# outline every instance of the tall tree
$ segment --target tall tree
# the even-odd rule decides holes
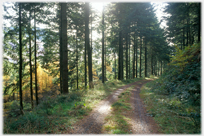
[[[60,44],[61,42],[60,48],[62,48],[60,53],[60,57],[62,54],[62,61],[60,61],[64,64],[61,65],[62,75],[62,92],[65,94],[69,93],[68,88],[68,67],[67,69],[68,65],[68,56],[67,51],[68,53],[67,46],[67,19],[66,15],[67,3],[60,3],[61,11],[61,22],[60,27],[61,25],[61,29],[60,33],[61,31],[60,37],[61,35],[61,40]]]
[[[38,91],[37,76],[37,52],[36,37],[36,10],[34,7],[34,39],[35,37],[34,42],[34,51],[35,55],[34,53],[35,59],[35,93],[36,97],[35,95],[36,99],[36,105],[38,105]]]
[[[87,3],[85,3],[85,52],[84,56],[85,70],[85,90],[87,86],[87,30],[88,28],[87,29],[88,25],[87,18],[86,18],[88,13],[86,12],[88,12],[87,9]],[[89,16],[88,17],[89,19]]]
[[[139,75],[140,73],[140,79],[142,76],[141,77],[142,65],[142,37],[140,37],[140,71]]]
[[[133,44],[134,42],[133,47],[133,58],[132,56],[133,62],[132,60],[133,64],[133,80],[135,77],[135,48],[136,50],[135,45],[136,47],[135,42],[135,32],[134,34],[134,40]]]
[[[137,52],[138,48],[138,43],[137,45],[138,41],[137,36],[136,38],[136,44],[135,42],[136,46],[136,79],[138,76],[137,77],[138,73],[137,70],[138,72],[138,56]]]
[[[126,39],[125,37],[126,41],[126,79],[128,79],[128,33],[126,33]]]
[[[89,86],[90,88],[94,88],[93,82],[92,69],[92,55],[90,45],[89,41],[90,43],[89,34],[89,3],[85,3],[85,46],[87,47],[88,53],[88,65],[89,81]]]
[[[198,14],[197,12],[198,16],[198,42],[200,42],[201,32],[201,3],[198,3],[198,9],[197,7]]]
[[[147,77],[147,42],[145,38],[145,46],[144,44],[145,48],[145,77]]]
[[[104,67],[105,69],[104,64],[104,8],[103,6],[102,19],[102,27],[103,25],[102,30],[102,83],[106,82],[105,81],[104,72]]]
[[[21,6],[22,6],[20,2],[19,4],[19,61],[20,65],[19,70],[19,86],[20,100],[20,111],[22,115],[24,114],[23,109],[22,94],[22,35],[21,30],[22,32],[21,27]]]
[[[78,29],[76,24],[76,58],[77,72],[77,90],[78,88],[78,46],[77,37]]]
[[[118,67],[118,78],[119,80],[123,80],[123,51],[122,40],[123,42],[122,37],[122,32],[120,29],[119,34],[119,52]]]
[[[29,59],[30,73],[30,91],[31,103],[31,107],[33,110],[33,95],[32,80],[32,65],[31,54],[32,56],[31,47],[31,11],[30,9],[29,16],[29,22],[30,20],[29,25]]]
[[[130,57],[130,46],[131,44],[130,39],[130,35],[128,33],[128,39],[129,51],[129,72],[128,76],[129,74],[128,78],[130,79],[131,78],[130,73],[131,73],[130,70],[130,65],[131,67],[130,62],[131,62]]]

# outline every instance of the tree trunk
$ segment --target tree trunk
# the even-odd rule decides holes
[[[185,42],[185,27],[183,27],[183,48],[182,48],[183,50],[186,45]],[[185,25],[184,20],[183,21],[183,25]]]
[[[36,101],[36,105],[38,105],[38,92],[37,79],[37,59],[36,55],[37,53],[36,40],[36,21],[35,12],[35,8],[34,10],[34,34],[35,38],[34,42],[35,50],[34,48],[35,52],[34,50],[35,54],[35,93]]]
[[[161,62],[161,76],[162,74],[162,60]]]
[[[85,90],[87,87],[87,54],[86,56],[87,52],[86,54],[87,50],[86,43],[85,45],[85,51],[84,56],[85,70]]]
[[[115,81],[116,79],[116,54],[114,50],[115,63]]]
[[[133,52],[133,58],[132,56],[133,60],[133,80],[135,77],[135,45],[136,47],[135,42],[135,33],[134,35],[134,39]]]
[[[31,49],[31,11],[30,9],[29,19],[30,23],[29,21],[29,59],[30,73],[30,93],[31,105],[31,109],[33,109],[33,96],[32,81],[32,65],[31,60],[32,62],[31,57],[32,54]]]
[[[128,79],[128,33],[126,33],[126,79]]]
[[[119,36],[119,59],[118,63],[119,61],[118,66],[118,80],[123,80],[123,52],[122,37],[122,32],[120,29]]]
[[[136,37],[136,79],[138,76],[137,77],[138,73],[137,70],[138,72],[138,56],[137,52],[138,46],[138,39]]]
[[[104,8],[103,6],[102,19],[102,27],[103,25],[102,30],[102,82],[103,84],[105,80],[104,79]]]
[[[140,36],[140,79],[142,77],[141,74],[141,67],[142,61],[141,63],[142,58],[141,60],[142,50],[142,38]]]
[[[153,53],[151,51],[151,75],[153,75]]]
[[[85,46],[87,47],[88,53],[88,65],[89,81],[89,88],[94,88],[93,84],[92,69],[92,57],[91,59],[92,55],[89,41],[90,40],[89,37],[89,3],[85,3]]]
[[[187,10],[186,14],[188,15],[186,15],[187,21],[187,27],[186,31],[187,35],[187,47],[189,43],[189,8],[188,10],[189,6],[188,8],[188,3],[186,3],[187,5]]]
[[[19,71],[19,86],[20,100],[20,111],[22,115],[24,114],[23,110],[22,95],[22,40],[21,25],[21,3],[19,3],[19,60],[20,64]]]
[[[128,76],[129,74],[128,78],[130,79],[131,78],[130,73],[130,35],[128,35],[128,39],[129,51],[129,73]]]
[[[77,35],[78,31],[77,26],[76,24],[76,40],[75,38],[76,42],[76,58],[77,72],[77,90],[78,88],[78,48]]]
[[[63,71],[62,70],[63,64],[62,59],[63,61],[63,54],[62,56],[63,52],[62,49],[63,51],[62,42],[62,31],[61,33],[62,29],[61,26],[62,28],[61,24],[62,20],[61,15],[62,14],[61,11],[61,5],[59,2],[60,16],[59,26],[59,30],[60,38],[59,36],[60,40],[60,52],[59,50],[60,54],[59,57],[60,55],[60,91],[62,95],[63,93],[63,88],[62,77]]]
[[[85,70],[85,89],[87,89],[87,45],[86,41],[87,37],[86,39],[87,33],[86,35],[87,31],[86,33],[87,27],[86,29],[87,25],[86,22],[87,24],[86,17],[88,15],[85,15],[85,52],[84,56]],[[88,11],[86,11],[87,5],[88,4],[85,4],[85,14],[88,14],[86,12]]]
[[[13,100],[15,100],[15,93],[13,91]]]
[[[145,77],[147,77],[147,43],[145,39]]]
[[[199,5],[198,10],[198,42],[200,42],[201,32],[201,3],[198,3],[198,7]]]
[[[94,88],[93,79],[92,65],[92,11],[91,14],[91,37],[90,50],[91,58],[90,56],[91,68],[91,72],[92,84],[91,82],[92,87],[90,88]],[[90,85],[90,82],[89,83]]]
[[[68,65],[68,56],[67,41],[67,19],[66,15],[67,3],[60,3],[61,7],[61,44],[62,50],[60,51],[62,51],[60,55],[62,55],[62,59],[63,65],[61,65],[62,67],[62,82],[63,94],[67,94],[69,93],[68,88],[68,67],[67,69]]]
[[[106,75],[106,42],[104,42],[104,80],[106,81],[107,80]],[[104,40],[105,38],[105,33],[104,35]]]

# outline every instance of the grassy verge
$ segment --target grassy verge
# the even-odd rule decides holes
[[[25,116],[18,115],[19,110],[15,111],[15,109],[19,109],[19,101],[14,101],[10,103],[12,114],[9,114],[9,117],[5,117],[4,120],[3,132],[6,134],[48,134],[50,133],[55,134],[59,134],[64,132],[71,128],[74,123],[90,113],[90,112],[94,106],[109,95],[116,89],[130,83],[137,81],[142,79],[127,80],[121,81],[116,80],[107,82],[104,84],[98,84],[94,89],[86,90],[80,90],[68,93],[70,95],[60,95],[53,97],[49,97],[41,103],[30,112],[25,112]]]
[[[127,122],[131,119],[127,117],[128,111],[130,111],[131,110],[130,97],[131,92],[130,91],[134,86],[129,87],[131,88],[126,89],[126,91],[120,94],[118,97],[119,98],[117,102],[113,103],[111,107],[112,110],[110,115],[108,115],[105,119],[105,124],[104,124],[102,129],[103,133],[108,134],[131,134],[131,124],[130,124]]]
[[[162,90],[157,91],[157,90],[152,89],[156,81],[153,81],[146,84],[142,87],[140,95],[141,97],[144,101],[147,107],[146,108],[149,116],[155,117],[154,118],[154,120],[159,124],[161,133],[170,134],[191,134],[200,133],[200,127],[196,125],[198,124],[195,122],[197,122],[193,116],[189,116],[192,111],[193,113],[196,109],[196,107],[193,107],[187,104],[183,104],[180,100],[178,100],[176,96],[163,94],[161,92]]]

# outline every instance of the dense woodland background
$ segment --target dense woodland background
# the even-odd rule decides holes
[[[12,113],[16,109],[19,114],[24,114],[25,109],[29,111],[41,103],[47,98],[62,94],[68,94],[82,90],[92,89],[98,84],[116,80],[123,80],[165,75],[169,72],[169,75],[173,75],[177,76],[182,74],[178,72],[187,72],[185,76],[176,78],[171,76],[172,84],[162,82],[168,93],[173,93],[176,87],[180,86],[177,96],[182,97],[185,92],[188,93],[185,97],[193,97],[191,101],[196,101],[195,103],[200,107],[200,58],[201,24],[201,3],[168,3],[164,12],[170,15],[162,19],[167,21],[167,27],[163,30],[156,16],[154,7],[149,3],[110,3],[103,8],[102,15],[93,10],[90,3],[68,3],[46,2],[44,3],[4,3],[3,26],[3,85],[4,113],[8,113],[13,116],[8,107],[13,104]],[[92,30],[96,30],[102,36],[96,40],[93,40]],[[183,84],[188,85],[192,84],[188,92],[187,89],[181,88]],[[185,69],[188,64],[190,68],[186,71]],[[171,71],[178,68],[178,71]],[[13,11],[11,15],[10,9]]]

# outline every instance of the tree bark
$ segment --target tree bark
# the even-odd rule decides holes
[[[137,77],[138,73],[137,70],[138,72],[138,56],[137,52],[138,48],[138,39],[136,37],[136,79],[138,76]]]
[[[161,62],[161,76],[162,74],[162,60]]]
[[[129,49],[128,47],[129,51],[129,61],[128,65],[129,63],[129,69],[128,67],[129,72],[128,76],[129,80],[131,78],[130,73],[130,35],[128,33],[128,43]]]
[[[85,46],[87,47],[88,53],[88,65],[89,81],[89,88],[94,88],[93,84],[92,69],[92,57],[91,59],[92,55],[89,41],[90,40],[89,37],[89,3],[85,3]]]
[[[133,60],[133,80],[135,77],[135,45],[136,47],[135,42],[135,33],[134,35],[134,39],[133,52],[133,58],[132,56]]]
[[[61,65],[62,67],[62,82],[63,94],[67,94],[69,93],[68,88],[68,67],[67,69],[68,65],[68,56],[67,41],[67,19],[66,15],[67,3],[60,3],[61,7],[61,38],[62,36],[61,40],[61,44],[62,50],[60,51],[62,51],[60,55],[62,55],[62,59],[63,65]]]
[[[115,81],[116,79],[116,52],[114,51],[115,63]]]
[[[77,90],[78,88],[78,48],[77,35],[78,31],[77,26],[76,24],[76,40],[75,38],[76,42],[76,58],[77,72]]]
[[[32,54],[31,49],[31,11],[30,9],[29,19],[30,23],[29,21],[29,59],[30,73],[30,95],[31,105],[31,109],[33,109],[33,96],[32,81],[32,65],[31,60],[32,62],[31,57]]]
[[[128,79],[128,33],[126,33],[126,79]]]
[[[142,53],[142,38],[140,36],[140,79],[142,77],[141,74],[141,67],[142,61],[141,63],[142,59],[141,57]]]
[[[59,36],[60,40],[59,38],[60,44],[60,51],[59,49],[60,55],[58,56],[60,56],[59,60],[60,58],[60,91],[62,95],[63,93],[63,88],[62,77],[63,71],[62,70],[63,64],[62,59],[63,61],[63,54],[62,56],[63,52],[62,49],[63,51],[62,44],[62,31],[61,33],[62,29],[61,26],[62,28],[61,24],[62,20],[61,15],[62,14],[61,11],[61,5],[59,2],[59,4],[60,14],[59,12],[60,16],[59,26],[59,30],[60,38]]]
[[[189,43],[189,10],[188,3],[186,3],[187,5],[187,14],[186,12],[187,16],[186,14],[187,22],[187,27],[186,31],[187,35],[187,47]]]
[[[106,42],[105,42],[104,43],[104,81],[106,81],[107,80],[106,75]],[[104,41],[105,41],[105,34],[104,32]]]
[[[119,58],[118,63],[119,61],[118,68],[118,80],[123,80],[123,52],[122,37],[122,32],[120,29],[119,36]]]
[[[105,80],[104,79],[104,8],[103,6],[102,19],[102,27],[103,25],[102,30],[102,82],[103,84]]]
[[[199,5],[198,10],[198,42],[200,42],[201,32],[201,3],[198,3],[198,7]]]
[[[147,43],[145,38],[145,77],[147,77]]]
[[[151,75],[153,75],[153,54],[151,50]]]
[[[22,98],[23,100],[22,95],[22,40],[21,25],[21,6],[22,6],[20,2],[19,5],[19,60],[20,64],[19,71],[19,86],[20,100],[20,111],[22,115],[24,114],[23,109],[23,107]]]
[[[35,93],[36,101],[36,105],[38,105],[38,92],[37,79],[37,57],[36,56],[37,52],[36,39],[36,22],[35,9],[34,10],[34,34],[35,38],[34,43],[35,49],[34,47],[35,52],[34,50],[35,54]]]

